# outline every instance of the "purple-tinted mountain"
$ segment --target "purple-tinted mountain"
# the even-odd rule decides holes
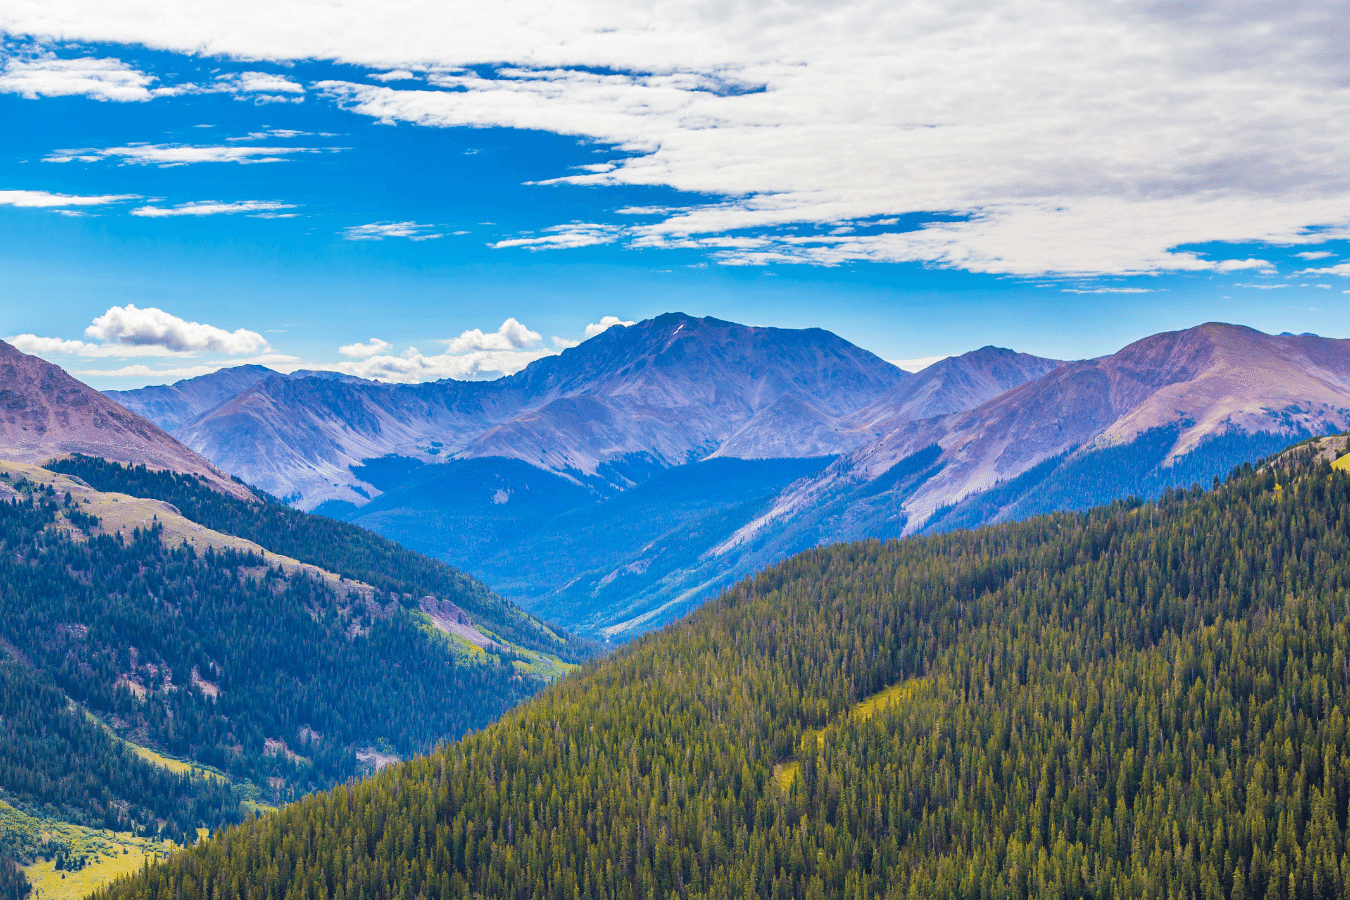
[[[858,427],[880,435],[891,431],[901,423],[947,415],[972,409],[1020,385],[1037,379],[1063,364],[1060,360],[1047,359],[990,345],[959,356],[946,358],[927,367],[857,413],[855,419]]]
[[[63,369],[0,341],[0,459],[41,465],[57,457],[79,453],[158,470],[166,470],[202,476],[217,489],[246,500],[253,496],[198,454],[149,421],[133,413],[67,374]]]
[[[1170,434],[1153,466],[1167,468],[1208,441],[1227,435],[1274,435],[1289,439],[1350,427],[1350,342],[1307,335],[1270,335],[1241,326],[1211,323],[1194,328],[1150,336],[1104,358],[1063,364],[1042,377],[1013,388],[966,412],[922,420],[900,419],[871,442],[843,456],[819,476],[786,492],[764,516],[747,526],[724,549],[785,521],[814,513],[826,497],[873,482],[925,448],[938,447],[932,473],[899,498],[895,514],[908,533],[920,529],[938,511],[1026,475],[1036,467],[1062,458],[1071,461],[1133,444],[1142,434]],[[1131,490],[1122,473],[1121,491]],[[994,519],[1005,510],[992,509]]]
[[[175,432],[205,414],[219,407],[263,379],[278,374],[269,368],[257,365],[244,365],[221,370],[214,373],[183,380],[170,385],[161,385],[126,391],[109,390],[103,393],[131,411],[155,423],[167,431]]]
[[[669,314],[628,327],[616,327],[559,355],[537,361],[518,374],[491,382],[445,381],[418,386],[298,376],[266,378],[178,432],[185,442],[241,478],[308,509],[330,498],[360,503],[378,491],[354,477],[350,468],[375,457],[398,455],[430,462],[447,458],[504,457],[573,476],[595,476],[622,487],[632,482],[623,474],[635,465],[648,471],[718,455],[742,458],[794,458],[833,455],[855,448],[866,437],[852,425],[856,413],[914,376],[828,332],[749,327],[713,319]]]

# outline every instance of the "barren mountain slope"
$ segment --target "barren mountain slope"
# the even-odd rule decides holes
[[[70,376],[64,370],[0,341],[0,458],[38,464],[72,453],[82,453],[130,464],[144,464],[149,468],[201,475],[217,488],[240,498],[252,497],[247,490],[228,478],[198,453],[194,452],[156,426]]]
[[[1310,336],[1272,336],[1241,326],[1211,323],[1194,328],[1150,336],[1104,358],[1064,364],[967,412],[920,422],[907,421],[835,463],[819,476],[780,496],[773,509],[720,548],[724,552],[782,519],[807,513],[821,497],[846,487],[872,481],[909,456],[935,443],[941,448],[940,469],[903,501],[908,531],[913,531],[939,508],[1013,478],[1055,455],[1123,444],[1149,429],[1178,423],[1182,430],[1168,458],[1187,452],[1206,437],[1231,431],[1287,433],[1319,432],[1350,426],[1350,342]]]
[[[187,379],[172,384],[150,386],[135,390],[102,392],[126,408],[151,421],[173,434],[202,415],[217,408],[258,382],[277,373],[263,366],[255,365],[242,365]]]
[[[883,397],[860,410],[854,418],[859,428],[871,430],[880,435],[899,427],[901,423],[951,414],[971,409],[1015,387],[1041,377],[1061,365],[1063,361],[1043,358],[993,346],[987,346],[958,356],[949,357],[927,367]]]
[[[540,360],[513,376],[494,381],[398,385],[292,376],[265,379],[181,432],[183,440],[234,474],[308,509],[331,498],[360,504],[378,491],[353,477],[349,467],[371,458],[397,454],[432,462],[449,457],[510,457],[559,472],[598,476],[626,484],[618,469],[634,459],[649,467],[664,467],[716,455],[750,458],[821,456],[854,448],[865,436],[853,430],[848,417],[913,376],[827,332],[752,327],[670,313],[628,328],[616,327],[560,355]]]

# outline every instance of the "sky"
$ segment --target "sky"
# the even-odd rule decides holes
[[[252,362],[287,371],[312,367],[395,381],[498,377],[617,325],[675,310],[762,326],[822,327],[907,368],[989,344],[1060,358],[1101,356],[1145,335],[1219,319],[1274,331],[1350,336],[1350,11],[1326,2],[907,2],[856,0],[463,3],[434,0],[202,4],[167,0],[5,0],[0,22],[0,336],[102,388],[137,388]]]

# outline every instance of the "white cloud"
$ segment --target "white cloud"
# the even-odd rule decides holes
[[[338,351],[342,355],[353,358],[365,358],[376,355],[383,354],[392,346],[387,342],[377,338],[371,338],[368,344],[358,342],[340,347]]]
[[[551,340],[555,348],[559,350],[567,349],[578,346],[581,342],[577,340],[564,338],[557,336],[553,336]]]
[[[283,76],[262,72],[249,71],[240,73],[234,73],[217,76],[217,82],[228,90],[244,93],[305,93],[304,86]]]
[[[906,371],[913,373],[918,372],[933,364],[949,357],[947,356],[928,356],[909,359],[888,360],[894,365]]]
[[[557,172],[566,183],[675,188],[710,200],[608,238],[650,247],[699,247],[724,263],[906,261],[1000,273],[1128,274],[1164,270],[1221,271],[1221,263],[1174,248],[1215,242],[1311,245],[1350,235],[1350,147],[1327,136],[1350,132],[1350,100],[1344,92],[1345,5],[1308,0],[1279,3],[1163,4],[1141,0],[1067,5],[1053,0],[1001,0],[962,4],[840,2],[712,5],[694,0],[639,5],[615,0],[449,5],[427,0],[276,3],[246,0],[225,6],[142,0],[10,0],[0,14],[0,30],[61,40],[120,42],[194,54],[275,61],[327,58],[379,71],[428,70],[434,91],[332,81],[318,88],[348,109],[389,122],[532,129],[570,135],[616,148],[623,155],[604,171]],[[783,231],[794,225],[835,226],[932,212],[957,215],[915,231],[788,240]],[[758,243],[720,247],[700,241],[731,234]],[[585,245],[522,235],[532,247]]]
[[[283,76],[263,72],[247,71],[240,73],[233,73],[217,76],[213,89],[234,94],[238,100],[250,100],[256,104],[262,104],[282,102],[299,103],[304,101],[305,87]]]
[[[529,350],[483,350],[460,354],[450,353],[426,356],[414,348],[410,348],[401,355],[376,355],[359,361],[328,366],[329,369],[360,377],[390,382],[414,383],[451,378],[459,380],[479,380],[513,374],[538,359],[555,354],[557,351],[541,348]]]
[[[272,201],[238,201],[234,202],[194,201],[170,207],[143,206],[130,211],[133,216],[151,217],[203,216],[244,213],[257,217],[276,218],[293,216],[295,214],[277,213],[277,210],[292,209],[295,205]]]
[[[1080,288],[1076,289],[1072,288],[1063,288],[1062,292],[1077,294],[1109,294],[1114,293],[1127,294],[1150,293],[1154,289],[1133,287],[1101,287],[1092,289]]]
[[[392,71],[370,74],[366,77],[386,83],[393,81],[410,80],[417,78],[415,74],[405,69],[397,69]]]
[[[99,206],[139,199],[137,194],[81,196],[51,193],[44,191],[16,190],[0,191],[0,206],[8,206],[28,208],[53,208]]]
[[[210,325],[187,321],[154,307],[141,308],[128,304],[120,307],[113,307],[93,321],[86,331],[86,336],[105,343],[119,345],[124,348],[162,348],[174,353],[185,354],[206,351],[235,355],[257,352],[267,348],[267,341],[257,332],[239,329],[232,332]]]
[[[109,347],[77,340],[69,340],[26,333],[8,337],[6,341],[24,353],[43,357],[54,356],[66,357],[71,356],[89,357],[122,356],[127,355],[125,348]]]
[[[1336,255],[1328,251],[1305,251],[1294,254],[1297,257],[1309,261],[1313,261],[1331,257]]]
[[[1213,266],[1214,270],[1223,273],[1256,269],[1274,273],[1275,267],[1267,260],[1253,259],[1237,260],[1222,260]]]
[[[311,366],[365,378],[390,382],[415,383],[442,379],[477,380],[513,374],[537,359],[556,354],[560,350],[540,347],[541,335],[531,330],[514,318],[509,318],[493,333],[478,329],[465,330],[460,336],[442,341],[446,346],[445,353],[425,355],[412,346],[398,356],[389,352],[390,344],[374,337],[367,344],[357,343],[339,348],[339,352],[355,361]]]
[[[381,240],[388,237],[401,237],[416,241],[442,238],[444,234],[431,231],[438,226],[420,224],[413,221],[374,223],[346,228],[342,233],[346,240]]]
[[[635,321],[625,321],[616,316],[608,315],[601,318],[600,322],[588,324],[585,329],[585,335],[587,339],[594,337],[615,326],[631,327]]]
[[[307,153],[336,152],[341,148],[329,148],[325,151],[317,148],[293,147],[225,146],[206,146],[157,144],[134,144],[123,147],[75,149],[59,150],[44,158],[44,162],[96,162],[107,159],[119,160],[125,164],[152,165],[167,167],[197,163],[228,162],[243,164],[282,162],[290,155]]]
[[[532,346],[541,340],[541,334],[529,330],[513,317],[505,320],[495,333],[485,333],[480,329],[466,330],[458,337],[445,342],[449,352],[455,354],[476,351],[516,351]]]
[[[618,226],[593,223],[573,223],[546,228],[545,235],[502,240],[491,244],[493,248],[523,247],[534,250],[575,248],[610,243],[620,238],[626,232]]]
[[[118,59],[98,58],[59,59],[46,55],[33,58],[10,58],[0,72],[0,92],[18,94],[29,99],[63,96],[83,96],[102,101],[143,102],[158,96],[172,95],[181,92],[181,88],[153,88],[156,77],[139,71]]]
[[[1298,274],[1311,274],[1334,275],[1345,277],[1350,277],[1350,262],[1338,264],[1334,266],[1319,268],[1312,268],[1301,270]]]

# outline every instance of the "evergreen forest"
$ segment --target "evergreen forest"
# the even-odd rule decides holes
[[[685,619],[554,685],[478,734],[233,828],[101,891],[100,900],[446,900],[481,896],[525,900],[689,900],[693,898],[1153,898],[1323,900],[1350,895],[1350,476],[1303,452],[1263,468],[1243,467],[1211,491],[1169,489],[1155,502],[1125,501],[1094,509],[912,539],[827,546],[803,553],[736,586]]]
[[[176,507],[186,518],[213,530],[250,540],[272,551],[364,583],[397,597],[406,605],[415,607],[417,598],[428,595],[449,599],[469,613],[474,620],[501,639],[575,663],[595,655],[596,648],[575,636],[553,631],[463,572],[406,548],[359,526],[296,510],[257,490],[258,502],[252,503],[218,492],[196,476],[125,465],[79,454],[49,463],[48,469],[77,477],[98,490],[166,501]]]
[[[365,747],[407,757],[486,725],[542,685],[504,658],[465,662],[391,596],[378,591],[363,601],[312,575],[288,573],[253,552],[205,550],[162,540],[160,524],[111,535],[54,526],[86,515],[47,485],[4,481],[12,499],[0,502],[0,644],[12,661],[0,668],[0,700],[8,742],[0,751],[0,794],[28,812],[109,827],[164,825],[170,801],[192,799],[174,820],[184,831],[238,817],[237,798],[227,802],[215,791],[146,781],[146,766],[133,766],[79,714],[64,711],[68,699],[111,726],[119,736],[259,787],[264,802],[279,803],[339,782],[368,768],[358,755]]]

